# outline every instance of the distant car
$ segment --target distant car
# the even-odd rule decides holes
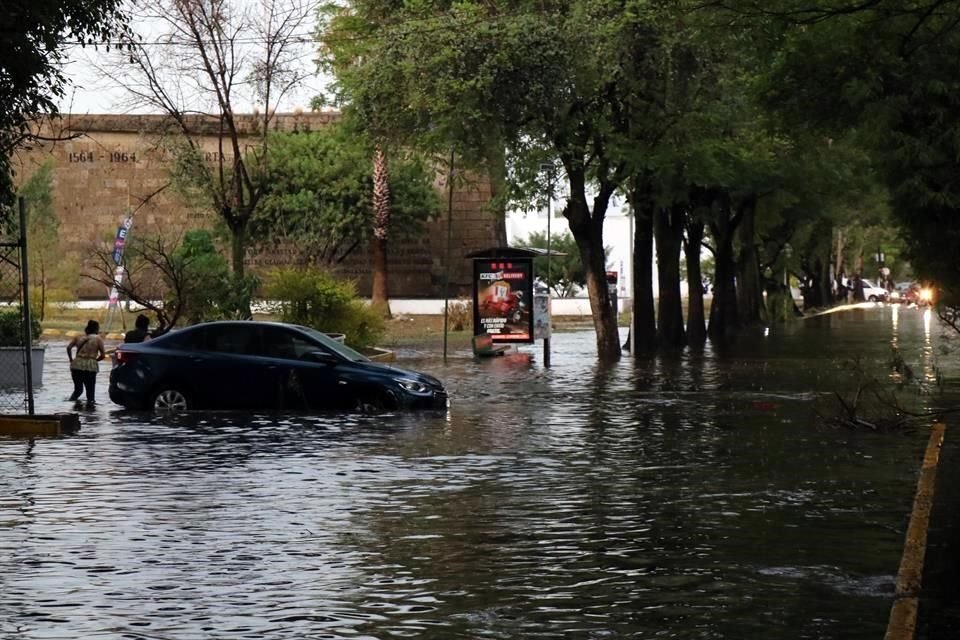
[[[447,407],[447,394],[439,380],[428,375],[374,362],[358,352],[311,328],[291,324],[251,321],[224,321],[200,324],[174,331],[142,343],[120,345],[115,352],[110,377],[109,394],[112,401],[127,408],[182,411],[191,409],[288,410],[336,409],[367,411],[442,408]]]
[[[888,293],[886,289],[877,285],[872,281],[866,278],[860,278],[863,286],[864,299],[871,302],[886,301],[888,300]],[[850,290],[852,296],[853,286],[853,279],[848,279],[846,285]]]

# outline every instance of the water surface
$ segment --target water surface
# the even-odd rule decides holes
[[[911,366],[912,376],[933,386],[939,376],[950,375],[949,336],[919,310],[886,306],[838,313],[749,336],[730,348],[602,367],[596,364],[592,331],[556,334],[551,370],[522,355],[479,361],[459,350],[444,364],[438,354],[401,350],[398,364],[435,374],[450,387],[449,412],[387,416],[198,414],[160,417],[120,411],[106,399],[106,372],[100,374],[97,408],[82,412],[82,430],[74,436],[34,442],[0,441],[0,638],[671,638],[880,638],[884,633],[926,433],[878,434],[827,427],[816,414],[837,409],[834,392],[846,393],[856,386],[851,361],[890,384],[905,375],[889,365],[893,346]],[[37,411],[65,411],[70,388],[62,345],[52,344]],[[904,396],[918,408],[934,406],[942,399],[909,391]]]

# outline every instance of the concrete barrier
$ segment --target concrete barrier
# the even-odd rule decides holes
[[[0,415],[0,436],[19,438],[50,437],[59,437],[67,433],[72,433],[78,431],[80,427],[78,414],[71,413],[63,414],[41,415]]]

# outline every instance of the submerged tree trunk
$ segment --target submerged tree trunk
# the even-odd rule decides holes
[[[740,204],[740,222],[737,233],[740,247],[739,258],[737,262],[737,303],[740,322],[742,326],[753,326],[765,324],[766,318],[760,273],[758,252],[755,235],[755,222],[756,198],[752,194]]]
[[[698,217],[692,217],[687,222],[684,249],[687,268],[688,294],[687,340],[690,345],[702,346],[706,339],[706,323],[702,272],[700,259],[700,255],[704,232],[704,221]]]
[[[635,227],[634,231],[633,264],[633,320],[630,334],[631,350],[634,354],[652,353],[657,347],[656,336],[657,332],[653,288],[653,253],[654,241],[653,220],[655,204],[650,180],[646,177],[634,179],[631,197]]]
[[[606,212],[614,187],[608,184],[601,184],[598,195],[594,199],[594,208],[592,213],[586,201],[586,179],[582,164],[576,160],[568,157],[564,162],[570,186],[570,196],[564,210],[564,215],[569,222],[571,232],[577,244],[584,268],[597,344],[598,358],[602,361],[618,361],[622,355],[617,322],[617,313],[613,307],[606,280],[606,259],[603,242],[603,224]]]
[[[388,161],[382,146],[378,144],[374,147],[373,170],[373,202],[372,281],[371,306],[380,310],[386,319],[390,317],[388,293],[388,276],[387,255],[388,233],[391,210]]]
[[[736,293],[735,272],[736,268],[733,247],[733,238],[737,222],[732,211],[729,194],[724,194],[716,213],[715,220],[710,224],[711,232],[715,242],[715,285],[707,336],[714,340],[724,340],[733,336],[739,325]]]
[[[685,204],[675,204],[670,207],[659,208],[654,217],[654,229],[656,245],[659,293],[657,320],[659,346],[669,348],[680,348],[686,345],[686,336],[683,319],[682,298],[680,288],[680,258],[682,238],[686,215]]]
[[[819,294],[820,306],[828,306],[833,300],[831,289],[830,268],[829,255],[826,260],[817,258],[816,265],[819,276]]]

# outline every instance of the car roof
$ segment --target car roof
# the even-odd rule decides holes
[[[155,338],[157,340],[165,339],[169,336],[173,336],[187,332],[193,332],[208,327],[251,326],[268,326],[277,327],[302,331],[312,331],[309,327],[301,325],[276,321],[256,320],[218,320],[214,321],[205,321],[182,327],[174,327],[169,331]],[[149,341],[142,343],[134,343],[137,344],[148,344]]]

